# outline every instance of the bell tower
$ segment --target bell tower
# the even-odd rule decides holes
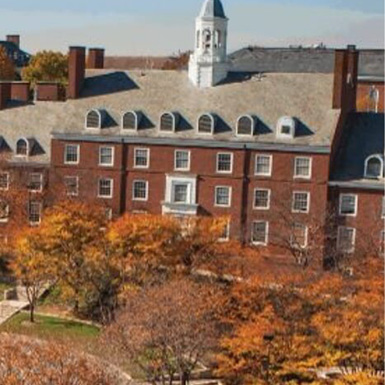
[[[221,0],[205,0],[201,11],[196,20],[195,43],[194,53],[190,56],[189,67],[189,77],[191,82],[197,87],[202,88],[213,87],[227,77],[229,66],[227,55],[227,39],[228,19],[225,14]]]

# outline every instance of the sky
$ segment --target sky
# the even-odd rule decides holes
[[[105,47],[107,55],[167,55],[192,48],[194,37],[194,22],[204,0],[17,0],[15,0],[0,0],[0,40],[7,34],[20,34],[22,48],[31,53],[44,49],[56,50],[66,52],[69,45],[81,45],[99,47]],[[384,0],[222,0],[229,20],[229,50],[231,51],[250,45],[271,46],[310,45],[322,42],[330,47],[340,47],[352,43],[362,48],[384,48]]]

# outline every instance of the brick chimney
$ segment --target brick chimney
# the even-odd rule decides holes
[[[70,47],[69,52],[69,77],[68,92],[67,96],[71,99],[76,99],[80,97],[81,92],[83,85],[85,77],[85,67],[86,51],[85,47]]]
[[[8,101],[11,99],[11,82],[7,82],[3,81],[5,82],[0,82],[0,110],[4,110],[7,106]]]
[[[7,35],[6,38],[7,42],[9,42],[13,43],[18,47],[20,47],[20,35]]]
[[[102,48],[90,48],[88,52],[87,67],[87,68],[92,69],[103,69],[104,67],[104,56],[105,50]]]
[[[359,53],[354,45],[348,45],[346,49],[335,51],[334,87],[333,92],[333,109],[341,109],[345,112],[351,112],[355,110],[356,106],[357,85],[358,77],[358,65]]]

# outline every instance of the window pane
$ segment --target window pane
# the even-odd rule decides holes
[[[26,140],[22,139],[19,139],[16,146],[16,154],[19,155],[25,156],[28,155],[28,145]]]
[[[366,176],[368,177],[377,178],[381,177],[381,173],[382,165],[380,160],[376,158],[371,158],[367,163],[367,169]]]
[[[133,190],[133,198],[135,199],[142,200],[146,200],[147,198],[147,182],[145,181],[134,181]]]
[[[256,158],[256,167],[255,171],[256,175],[270,175],[271,173],[271,157],[269,156],[257,155]]]
[[[241,135],[252,135],[253,131],[253,120],[246,116],[242,117],[241,117],[238,122],[238,134]]]
[[[307,226],[297,223],[293,226],[291,238],[291,243],[293,247],[306,247],[307,243]]]
[[[72,196],[77,196],[78,194],[78,177],[75,177],[69,176],[64,178],[64,181],[67,195]]]
[[[175,158],[175,168],[178,169],[186,170],[189,169],[189,152],[187,151],[176,151]]]
[[[135,166],[140,167],[147,167],[148,165],[148,157],[149,151],[146,149],[136,149],[135,152]]]
[[[110,179],[104,179],[104,178],[99,180],[99,196],[102,197],[112,197],[112,180]]]
[[[175,184],[174,187],[174,203],[187,203],[187,198],[188,186],[185,184]]]
[[[40,223],[41,215],[41,203],[39,202],[33,202],[33,201],[29,203],[29,222],[33,224],[37,224]]]
[[[3,190],[7,190],[9,187],[9,173],[0,173],[0,189]]]
[[[293,194],[293,211],[300,212],[307,212],[308,210],[308,201],[309,196],[308,193],[303,193],[299,192]]]
[[[40,191],[42,188],[42,182],[43,176],[41,175],[43,174],[33,173],[29,175],[29,184],[28,186],[31,191]]]
[[[112,165],[113,163],[113,148],[111,147],[101,147],[100,150],[100,164],[103,165]]]
[[[254,204],[255,208],[268,208],[269,206],[269,190],[255,190]]]
[[[341,195],[340,205],[341,205],[340,209],[340,213],[344,215],[355,215],[356,213],[356,202],[357,196],[353,195]]]
[[[99,114],[95,111],[90,111],[87,115],[87,128],[99,128],[100,126],[100,118]]]
[[[137,127],[136,119],[136,115],[130,111],[123,116],[123,129],[136,129]]]
[[[228,187],[217,187],[216,190],[216,205],[228,206],[230,203],[230,188]]]
[[[309,158],[296,158],[295,161],[295,176],[299,176],[308,177],[310,176],[310,163],[311,163]]]
[[[68,163],[77,163],[78,161],[78,155],[79,147],[75,145],[67,145],[65,148],[65,162]]]
[[[172,115],[167,113],[168,114],[163,114],[161,117],[160,127],[161,131],[173,131],[174,129],[174,119]]]
[[[231,172],[232,168],[232,155],[230,154],[218,154],[217,157],[217,171],[220,172]]]
[[[338,246],[341,251],[348,252],[353,252],[354,250],[354,244],[355,232],[353,228],[343,227],[339,227],[338,232]]]
[[[211,117],[207,115],[204,115],[199,118],[198,129],[198,131],[201,133],[211,133],[213,129],[213,124],[212,119]]]
[[[267,222],[255,222],[253,223],[252,236],[252,241],[253,243],[262,244],[266,244],[267,242],[267,229],[268,225]]]

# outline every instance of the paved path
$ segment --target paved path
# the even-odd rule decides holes
[[[29,303],[25,301],[13,300],[5,300],[1,302],[0,303],[0,325],[4,323],[13,316],[25,308],[29,305]]]

